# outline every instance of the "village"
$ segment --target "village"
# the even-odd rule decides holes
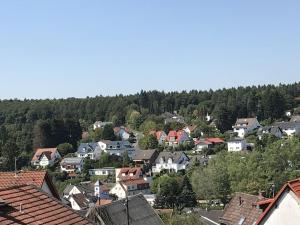
[[[287,217],[296,221],[300,215],[298,209],[300,180],[292,180],[285,184],[276,195],[271,198],[265,196],[261,193],[254,195],[238,192],[225,204],[219,199],[201,199],[197,198],[192,188],[188,174],[196,167],[206,167],[214,159],[217,152],[226,151],[230,154],[250,155],[256,143],[250,141],[255,137],[260,140],[267,136],[272,136],[277,139],[289,139],[300,134],[300,115],[294,115],[288,110],[285,115],[287,120],[264,126],[255,118],[237,118],[231,129],[222,134],[216,127],[214,118],[208,114],[204,118],[205,123],[212,129],[208,132],[197,124],[187,124],[182,116],[175,113],[166,113],[162,115],[164,128],[170,123],[169,129],[161,130],[145,129],[145,132],[133,130],[125,126],[116,126],[111,122],[97,121],[90,125],[90,129],[82,132],[82,137],[75,151],[69,151],[66,145],[60,145],[55,148],[37,148],[32,158],[30,167],[12,172],[0,172],[0,224],[9,224],[8,221],[18,220],[23,221],[37,221],[47,223],[53,220],[55,224],[69,217],[70,224],[84,224],[119,225],[164,224],[162,218],[176,211],[185,214],[195,213],[203,224],[213,225],[280,224],[275,222]],[[183,197],[175,200],[166,200],[161,191],[166,187],[162,178],[168,174],[186,179],[186,186],[188,190]],[[100,139],[107,134],[112,139]],[[9,217],[2,217],[3,211],[8,213]],[[101,133],[98,138],[94,138],[97,133]],[[288,212],[292,210],[296,211],[292,214]],[[286,208],[289,203],[292,207]],[[12,206],[15,210],[9,211]],[[164,201],[173,203],[161,203]],[[19,164],[16,158],[15,163]]]

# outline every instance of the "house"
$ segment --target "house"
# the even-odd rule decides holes
[[[258,129],[257,134],[260,140],[264,134],[269,134],[274,136],[278,138],[282,138],[283,136],[283,132],[279,126],[275,126],[271,125],[273,126],[268,126],[262,127]]]
[[[161,115],[161,116],[164,120],[165,125],[166,124],[171,123],[178,123],[185,124],[185,122],[184,118],[176,113],[173,114],[168,112],[166,112]]]
[[[300,123],[300,115],[293,115],[290,120],[290,122],[293,122]]]
[[[185,131],[188,135],[190,138],[193,131],[194,133],[194,131],[197,127],[197,125],[190,125],[185,127],[184,126],[183,131]]]
[[[165,132],[163,131],[156,131],[153,135],[155,136],[158,142],[158,144],[163,145],[167,138],[167,136]]]
[[[69,184],[64,190],[63,192],[63,196],[66,200],[67,199],[71,196],[77,194],[82,194],[88,199],[95,202],[100,192],[100,197],[107,197],[109,192],[109,188],[103,183],[99,181],[97,181],[94,183],[90,181],[85,181],[87,182],[82,182],[78,184],[74,185]]]
[[[300,198],[300,179],[296,179],[288,182],[284,185],[262,214],[261,214],[256,223],[256,225],[280,225],[284,224],[293,225],[298,225],[300,221],[300,210],[299,206]]]
[[[93,128],[94,130],[98,128],[101,129],[105,127],[106,125],[110,125],[114,124],[111,122],[107,122],[97,121],[93,124]]]
[[[53,183],[51,178],[47,172],[48,171],[22,171],[17,173],[13,172],[0,172],[0,188],[4,188],[6,187],[22,185],[27,184],[33,185],[47,193],[48,195],[58,199],[60,199],[58,192],[55,187]]]
[[[90,142],[92,143],[80,143],[80,144],[77,150],[76,155],[77,157],[82,158],[86,158],[88,157],[93,160],[99,159],[101,154],[101,149],[98,143]]]
[[[287,136],[291,136],[295,135],[300,134],[300,123],[298,122],[278,122],[273,125],[275,125],[279,127],[280,127],[280,128]]]
[[[120,181],[130,180],[139,179],[143,178],[143,172],[141,168],[139,167],[135,167],[133,168],[129,167],[119,168],[115,169],[116,171],[116,183]]]
[[[229,140],[227,143],[227,148],[229,152],[236,152],[244,150],[248,149],[247,148],[246,140],[242,138],[236,138]]]
[[[229,203],[225,207],[223,216],[221,216],[220,220],[220,224],[223,225],[254,225],[263,211],[257,204],[258,200],[259,201],[263,199],[259,196],[252,195],[243,193],[236,193]]]
[[[182,144],[186,142],[190,141],[189,135],[184,131],[182,130],[177,131],[171,130],[171,132],[170,130],[166,139],[167,144],[174,147],[180,144]]]
[[[114,141],[106,140],[102,140],[98,142],[100,149],[107,153],[108,153],[111,155],[116,155],[121,156],[126,152],[127,152],[129,157],[132,158],[135,152],[135,150],[131,143],[128,141]]]
[[[93,224],[88,219],[84,218],[69,207],[65,205],[57,199],[50,196],[45,192],[36,186],[23,184],[24,185],[15,185],[7,187],[0,188],[0,224],[49,224],[72,225],[74,224],[91,225]]]
[[[233,125],[234,131],[235,132],[236,132],[240,138],[244,138],[245,135],[253,131],[261,126],[257,120],[257,118],[238,118],[236,122],[234,126]]]
[[[60,163],[61,168],[61,172],[66,171],[68,173],[81,173],[81,172],[83,168],[83,158],[71,157],[73,158],[69,157],[71,158],[64,158]]]
[[[148,165],[152,166],[154,163],[159,154],[156,150],[136,150],[135,153],[133,157],[133,160],[137,166],[144,165]]]
[[[123,140],[128,140],[130,137],[131,131],[130,133],[129,129],[123,126],[119,127],[116,127],[113,129],[116,136],[120,137]]]
[[[197,152],[201,152],[206,149],[211,149],[213,145],[212,143],[204,139],[200,139],[198,140],[197,140],[193,143],[195,143],[195,148],[194,148],[195,150],[193,151]]]
[[[117,196],[119,200],[120,199],[121,199],[138,194],[149,194],[151,193],[150,189],[150,185],[149,180],[148,182],[146,178],[142,178],[138,179],[130,179],[126,180],[118,181],[115,186],[111,189],[109,193]]]
[[[80,210],[84,210],[88,209],[91,203],[89,199],[85,197],[85,195],[81,193],[77,193],[79,194],[72,194],[68,199],[69,203],[70,202],[72,209],[78,211]]]
[[[224,140],[220,138],[214,137],[208,137],[210,138],[205,138],[205,140],[213,144],[213,146],[218,145],[224,143]]]
[[[163,170],[165,170],[177,172],[181,170],[185,170],[189,163],[189,159],[187,155],[183,152],[179,151],[173,152],[162,151],[164,152],[161,152],[155,162],[155,166],[152,167],[152,171],[155,173],[158,173],[162,171]]]
[[[31,161],[31,164],[34,166],[38,167],[42,167],[44,168],[48,166],[52,166],[57,160],[61,159],[61,156],[57,150],[57,148],[40,148],[38,149],[37,149]]]
[[[98,207],[96,206],[89,209],[86,215],[87,218],[93,221],[97,224],[104,225],[123,225],[128,223],[128,221],[130,225],[165,225],[159,216],[149,204],[143,196],[142,194],[138,194],[140,195],[131,196],[126,199],[119,200],[106,205]]]
[[[91,176],[97,175],[96,176],[106,175],[105,176],[111,175],[115,176],[115,168],[113,167],[105,167],[101,168],[95,169],[91,169],[90,168],[89,173]]]

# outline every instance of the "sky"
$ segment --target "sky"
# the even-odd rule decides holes
[[[23,98],[35,99],[54,98],[81,97],[101,95],[133,94],[142,90],[153,90],[176,91],[196,89],[202,90],[251,85],[289,83],[300,81],[300,31],[299,27],[300,17],[300,1],[254,0],[250,1],[214,0],[209,1],[193,0],[113,0],[109,1],[91,0],[87,1],[79,0],[25,0],[2,0],[0,4],[0,99]]]

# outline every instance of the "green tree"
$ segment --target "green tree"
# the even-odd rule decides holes
[[[107,140],[115,140],[116,138],[112,125],[108,124],[110,125],[105,125],[102,132],[102,139]]]
[[[155,136],[153,135],[146,135],[140,139],[138,144],[140,148],[145,150],[148,149],[154,149],[158,147],[158,142]]]
[[[71,153],[75,152],[74,151],[74,150],[73,146],[69,143],[61,143],[63,144],[59,144],[57,147],[57,149],[61,155],[63,157],[68,154]]]

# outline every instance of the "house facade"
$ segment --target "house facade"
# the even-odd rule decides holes
[[[178,151],[176,152],[170,152],[164,151],[160,153],[156,160],[155,164],[156,165],[152,167],[152,171],[155,173],[158,173],[162,171],[163,170],[165,170],[177,172],[181,170],[185,170],[187,167],[189,163],[189,159],[187,155],[183,152]]]
[[[135,154],[133,157],[133,161],[134,161],[136,166],[147,165],[148,165],[152,166],[155,162],[155,161],[159,154],[156,150],[137,150],[136,149]]]
[[[300,210],[299,206],[300,202],[300,193],[299,189],[300,183],[300,179],[290,181],[282,187],[273,200],[266,209],[260,216],[255,225],[280,225],[284,224],[293,225],[298,225],[300,222]]]
[[[300,134],[300,123],[298,122],[279,122],[274,124],[279,127],[280,127],[281,130],[288,136],[292,136]]]
[[[156,131],[154,135],[155,135],[158,142],[158,144],[163,145],[167,138],[167,134],[163,131]]]
[[[115,175],[115,168],[113,167],[105,167],[96,169],[91,169],[90,168],[89,173],[91,176],[95,175],[99,176],[104,175],[106,176],[111,175]]]
[[[107,153],[108,153],[111,155],[115,155],[122,156],[126,151],[131,159],[134,155],[135,153],[135,150],[131,143],[128,141],[117,141],[103,140],[98,142],[100,149]]]
[[[65,158],[60,162],[61,172],[74,173],[80,173],[82,171],[83,167],[83,158],[80,158],[75,157],[71,158]]]
[[[57,148],[40,148],[38,149],[37,149],[31,161],[31,163],[33,166],[40,167],[44,168],[48,166],[52,166],[56,161],[61,159],[61,157],[58,151],[57,152]]]
[[[236,139],[229,140],[227,143],[227,148],[229,152],[236,152],[244,150],[248,149],[247,148],[246,140],[242,138],[234,138]]]
[[[177,131],[173,130],[170,130],[168,134],[166,139],[166,143],[168,146],[172,146],[175,147],[186,142],[190,141],[189,135],[184,131],[182,130]]]
[[[137,179],[121,181],[117,182],[115,186],[110,190],[110,194],[114,194],[115,195],[120,199],[126,198],[126,197],[135,195],[140,194],[146,194],[146,195],[151,193],[150,188],[150,184],[148,181],[141,178],[142,179]]]
[[[236,122],[234,126],[233,125],[234,132],[238,134],[238,137],[243,138],[244,138],[245,135],[253,131],[261,126],[258,121],[257,118],[238,118]]]
[[[114,130],[115,135],[119,137],[123,140],[128,140],[130,137],[130,133],[129,129],[123,126],[119,127],[115,127]]]
[[[76,153],[76,157],[82,158],[86,158],[88,157],[93,160],[96,160],[100,158],[101,153],[101,149],[98,143],[90,142],[92,143],[81,143],[78,148]]]

